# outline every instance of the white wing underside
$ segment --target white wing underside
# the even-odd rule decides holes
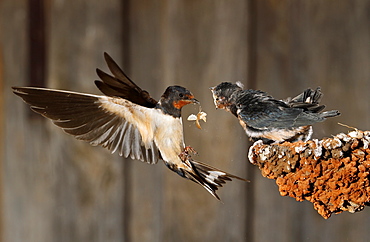
[[[119,155],[147,162],[151,164],[157,163],[160,158],[158,148],[154,140],[154,135],[157,121],[160,115],[163,115],[159,109],[147,108],[133,103],[124,99],[66,91],[57,90],[42,88],[20,88],[15,91],[29,104],[34,111],[52,120],[54,124],[62,128],[65,132],[74,136],[78,139],[86,141],[93,145],[100,145],[110,150],[112,153],[118,151]]]
[[[128,157],[154,164],[158,162],[159,156],[158,148],[154,141],[155,123],[161,111],[157,109],[148,108],[137,105],[123,99],[118,99],[101,96],[99,99],[101,104],[101,108],[114,116],[111,121],[106,124],[107,128],[105,132],[97,139],[90,143],[93,145],[101,145],[109,149],[113,153],[118,150],[120,156]]]

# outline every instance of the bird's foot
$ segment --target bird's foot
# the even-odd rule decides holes
[[[190,157],[191,159],[191,154],[195,154],[196,156],[197,152],[192,148],[193,147],[187,146],[184,148],[184,152],[183,150],[179,155],[180,159],[184,161],[189,159]]]

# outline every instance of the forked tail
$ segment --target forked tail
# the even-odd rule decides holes
[[[191,180],[201,185],[202,186],[217,199],[220,200],[219,196],[216,193],[219,187],[222,187],[227,181],[231,181],[233,178],[249,182],[249,180],[245,179],[239,177],[223,171],[208,165],[194,160],[189,160],[193,167],[193,172],[184,171],[186,176]]]

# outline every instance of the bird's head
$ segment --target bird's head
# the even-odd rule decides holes
[[[210,88],[211,91],[213,96],[214,102],[216,109],[229,109],[227,108],[231,105],[232,93],[233,95],[236,91],[240,91],[243,89],[242,88],[241,84],[235,84],[228,82],[223,82],[218,85]]]
[[[183,87],[179,86],[169,86],[166,90],[162,96],[161,100],[165,99],[165,100],[170,102],[174,108],[179,109],[188,104],[199,104],[199,101],[195,99],[193,94],[190,91]]]
[[[174,116],[180,116],[181,108],[188,104],[199,104],[199,101],[195,99],[193,94],[190,91],[183,87],[179,86],[169,86],[164,93],[161,98],[159,103],[162,109],[166,113],[168,113]]]

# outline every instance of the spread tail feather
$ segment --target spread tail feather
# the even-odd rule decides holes
[[[296,103],[316,104],[319,104],[323,95],[320,87],[317,87],[316,90],[311,89],[309,88],[304,91],[304,92],[291,99],[291,102]]]
[[[220,187],[228,181],[231,181],[233,178],[249,182],[249,180],[244,179],[234,175],[228,173],[208,165],[197,161],[191,160],[190,162],[194,168],[192,172],[188,171],[184,171],[186,177],[191,180],[199,184],[203,187],[213,196],[217,199],[220,200],[219,196],[216,193],[219,187]]]
[[[323,95],[319,86],[316,90],[311,89],[307,89],[302,93],[293,98],[288,98],[288,99],[284,101],[291,107],[297,108],[301,108],[312,112],[314,113],[318,113],[324,109],[326,105],[321,105],[319,104]]]

